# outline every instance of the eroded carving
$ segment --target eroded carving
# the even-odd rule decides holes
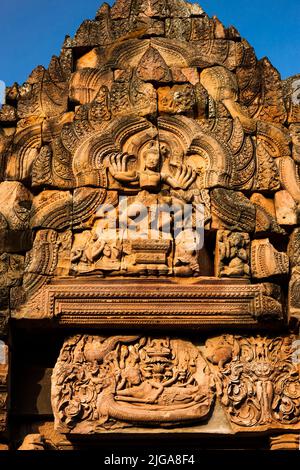
[[[215,265],[215,274],[219,277],[250,277],[250,238],[248,234],[236,232],[224,231],[218,231],[216,244]]]
[[[257,279],[262,279],[278,275],[280,276],[289,274],[289,258],[285,253],[277,251],[267,238],[260,240],[253,240],[251,243],[251,269],[253,277]]]
[[[279,327],[285,321],[284,312],[288,303],[290,325],[296,327],[300,317],[300,278],[298,236],[300,193],[299,170],[300,75],[283,81],[267,59],[258,60],[253,49],[234,27],[227,28],[215,17],[209,18],[198,4],[192,5],[182,0],[117,0],[113,6],[101,5],[94,20],[84,21],[73,38],[66,37],[60,56],[52,58],[48,68],[37,66],[23,85],[16,84],[6,89],[6,103],[0,111],[0,333],[4,337],[15,320],[71,328],[150,328],[237,328]],[[199,348],[181,340],[118,337],[107,352],[108,339],[84,336],[67,342],[64,351],[71,361],[68,366],[62,354],[55,375],[62,369],[78,375],[74,383],[66,373],[56,391],[57,422],[69,432],[99,432],[128,426],[169,425],[180,426],[207,416],[213,395]],[[264,431],[295,425],[299,399],[290,395],[297,392],[296,373],[285,353],[286,339],[226,338],[216,351],[219,387],[223,387],[223,405],[239,426]],[[190,206],[191,224],[185,222],[179,237],[176,231],[182,206]],[[195,244],[194,233],[202,209],[201,235],[204,247]],[[88,359],[87,349],[104,349],[99,360]],[[130,237],[122,223],[128,222],[136,236]],[[253,351],[251,359],[246,359],[244,342]],[[156,379],[153,365],[165,373]],[[34,436],[28,446],[41,446]],[[176,356],[183,369],[177,372]],[[289,299],[283,285],[289,283]],[[153,342],[154,356],[147,352]],[[84,345],[77,358],[71,356]],[[124,210],[124,198],[128,198],[128,208]],[[143,369],[146,358],[150,369]]]
[[[1,219],[0,223],[1,229],[16,230],[25,230],[28,226],[30,212],[32,201],[32,195],[20,182],[10,182],[6,181],[1,183],[0,184],[0,209]]]
[[[67,229],[71,227],[72,223],[72,197],[70,192],[54,191],[44,191],[33,199],[30,223],[31,228],[49,228],[59,230]]]
[[[212,212],[212,227],[217,229],[222,228],[232,231],[239,231],[251,233],[255,230],[255,216],[256,212],[255,207],[242,193],[224,189],[214,189],[211,194]]]

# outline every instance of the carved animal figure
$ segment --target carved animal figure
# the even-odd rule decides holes
[[[124,343],[130,343],[139,339],[141,336],[115,336],[107,339],[99,338],[95,339],[92,337],[90,337],[85,345],[84,350],[84,355],[87,361],[94,362],[92,361],[102,362],[105,357],[109,352],[113,351],[117,344],[121,341]]]

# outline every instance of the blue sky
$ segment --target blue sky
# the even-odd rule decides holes
[[[0,9],[1,20],[0,35],[0,42],[2,51],[0,65],[0,80],[4,80],[8,86],[15,81],[23,83],[34,67],[40,64],[47,66],[52,55],[58,54],[66,34],[73,35],[83,19],[94,18],[97,8],[102,4],[101,0],[1,0]],[[227,26],[233,24],[240,32],[254,47],[259,58],[267,55],[273,64],[280,72],[283,78],[300,73],[300,0],[203,0],[199,2],[209,16],[216,15]]]

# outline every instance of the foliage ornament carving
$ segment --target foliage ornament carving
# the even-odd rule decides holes
[[[258,430],[283,428],[294,429],[300,429],[300,400],[299,361],[296,353],[298,345],[295,335],[272,338],[258,336],[254,337],[248,337],[225,335],[221,337],[208,340],[206,344],[205,355],[213,366],[217,387],[217,392],[235,430],[249,429],[254,431]]]

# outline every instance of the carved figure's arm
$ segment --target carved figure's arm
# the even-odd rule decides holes
[[[189,166],[183,165],[179,165],[181,166],[173,165],[177,167],[178,168],[174,177],[170,176],[171,175],[162,174],[162,180],[174,189],[184,189],[182,190],[188,189],[188,188],[195,180],[197,176],[196,172]]]
[[[110,174],[118,181],[125,183],[135,183],[138,179],[136,172],[129,172],[127,169],[128,161],[133,157],[125,153],[117,153],[110,156],[109,163],[110,163],[109,170]]]

